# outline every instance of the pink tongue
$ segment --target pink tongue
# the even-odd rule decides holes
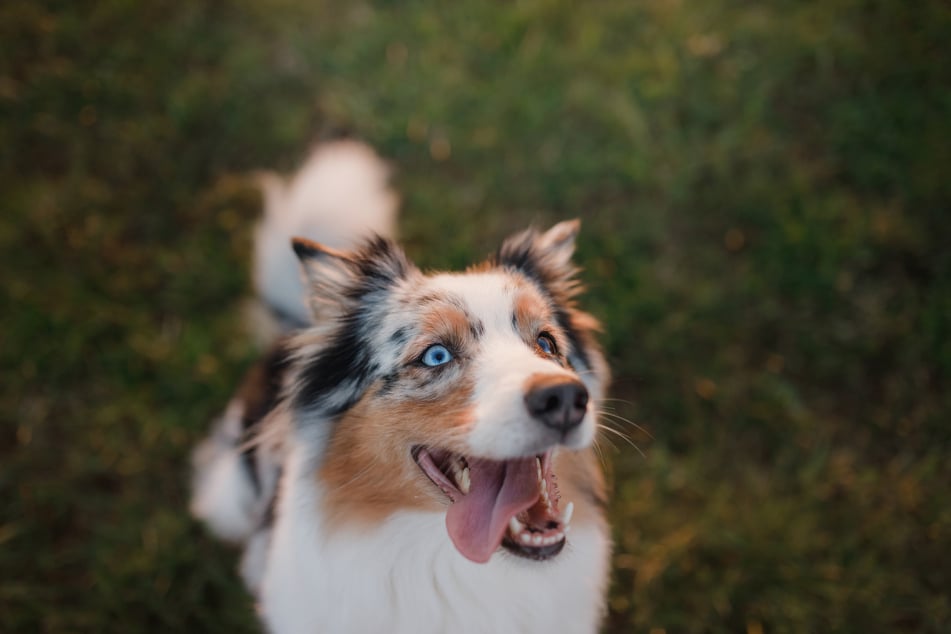
[[[448,533],[454,544],[463,556],[477,563],[486,563],[500,545],[510,518],[530,507],[537,501],[539,494],[535,456],[499,462],[495,461],[469,458],[468,463],[470,471],[470,492],[454,502],[448,510],[446,518]]]

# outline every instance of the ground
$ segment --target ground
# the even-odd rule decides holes
[[[5,632],[256,631],[252,608],[234,572],[236,552],[211,540],[186,514],[188,453],[256,353],[242,328],[250,226],[259,209],[253,170],[293,167],[319,135],[344,129],[369,140],[398,166],[397,185],[404,194],[402,237],[412,257],[426,267],[459,267],[493,249],[504,235],[525,225],[579,216],[587,307],[600,318],[616,381],[607,421],[624,437],[607,434],[602,447],[615,484],[611,510],[617,547],[606,632],[942,632],[951,630],[951,220],[951,53],[948,3],[874,0],[567,2],[343,3],[278,0],[34,2],[0,4],[0,413],[0,628]]]

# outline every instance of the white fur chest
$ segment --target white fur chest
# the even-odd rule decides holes
[[[288,477],[266,561],[262,561],[261,608],[266,625],[274,634],[400,633],[595,633],[602,614],[610,544],[604,530],[591,526],[572,527],[567,547],[553,562],[533,562],[500,551],[486,564],[473,564],[458,553],[448,538],[442,513],[400,512],[377,527],[359,532],[325,531],[318,509],[319,492],[312,477]]]

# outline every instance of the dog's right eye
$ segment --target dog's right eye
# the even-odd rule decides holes
[[[420,359],[423,364],[430,367],[434,367],[442,365],[452,360],[452,355],[446,347],[440,344],[435,344],[426,349]]]

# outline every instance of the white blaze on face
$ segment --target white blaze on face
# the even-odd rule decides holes
[[[543,376],[579,380],[577,374],[553,360],[542,358],[533,348],[533,340],[526,341],[513,325],[516,293],[538,292],[505,273],[490,273],[440,274],[429,281],[433,289],[450,293],[464,302],[466,311],[483,326],[483,330],[468,362],[467,372],[475,379],[474,404],[474,423],[467,439],[473,455],[500,460],[541,453],[560,443],[576,450],[589,445],[595,436],[591,405],[582,423],[563,438],[561,433],[532,418],[526,407],[525,394],[531,379]]]

